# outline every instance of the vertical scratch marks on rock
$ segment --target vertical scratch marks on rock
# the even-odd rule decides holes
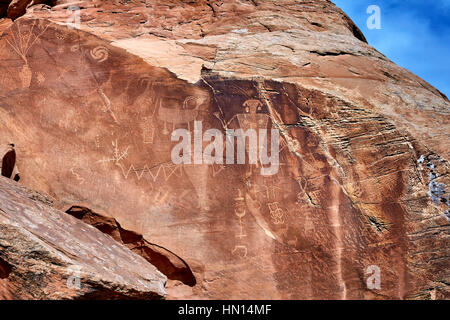
[[[265,87],[263,80],[258,82],[258,90],[262,97],[269,112],[270,117],[275,128],[279,130],[281,134],[284,138],[286,142],[290,152],[294,154],[302,161],[311,169],[315,171],[317,170],[303,158],[299,152],[300,146],[299,142],[291,137],[286,130],[286,128],[279,114],[275,110],[272,105],[271,101],[269,97],[267,97],[267,92],[270,92]]]
[[[335,171],[330,174],[331,188],[331,196],[332,202],[329,208],[329,217],[335,240],[335,259],[336,268],[335,272],[340,290],[341,294],[341,299],[345,300],[347,297],[347,287],[343,275],[342,262],[343,250],[342,225],[339,208],[340,208],[340,192],[342,187],[333,176]],[[270,98],[266,95],[268,91],[265,87],[263,81],[258,81],[258,88],[267,107],[274,126],[279,129],[282,135],[285,139],[290,151],[296,155],[301,160],[305,162],[309,166],[314,169],[314,167],[303,159],[299,152],[300,147],[299,142],[291,137],[287,132],[280,116],[272,106]],[[335,169],[339,170],[339,167],[333,166]],[[329,156],[327,159],[330,160]]]
[[[341,299],[346,300],[347,297],[346,286],[343,276],[342,265],[343,243],[342,238],[342,226],[340,214],[339,210],[340,204],[339,195],[340,191],[340,187],[335,181],[331,185],[331,198],[332,200],[331,205],[329,208],[329,217],[331,225],[335,239],[335,252],[336,274],[339,287],[341,294]]]

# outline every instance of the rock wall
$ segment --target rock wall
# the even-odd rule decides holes
[[[26,299],[163,299],[166,293],[164,288],[167,278],[157,271],[155,267],[99,231],[93,227],[48,206],[46,202],[37,201],[34,193],[0,176],[0,299],[11,299],[15,300]]]
[[[449,297],[448,236],[449,137],[450,103],[442,93],[408,71],[397,66],[367,44],[363,35],[345,14],[328,0],[306,1],[282,0],[224,1],[77,1],[80,11],[67,10],[71,3],[56,2],[54,6],[32,5],[25,15],[13,21],[0,22],[0,146],[14,144],[21,183],[50,195],[56,208],[66,211],[75,205],[116,219],[123,228],[143,235],[148,241],[177,254],[195,275],[195,287],[181,283],[168,287],[168,298],[265,299],[440,299]],[[280,166],[276,175],[261,176],[261,164],[174,164],[171,158],[173,129],[184,128],[194,135],[195,121],[201,121],[204,130],[217,129],[224,134],[227,129],[279,129]],[[367,287],[373,267],[381,272],[380,288]],[[66,24],[80,17],[77,27]]]

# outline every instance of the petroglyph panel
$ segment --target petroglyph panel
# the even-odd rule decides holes
[[[423,178],[416,171],[416,151],[427,152],[419,143],[396,128],[388,119],[369,108],[345,101],[333,95],[294,84],[263,79],[241,80],[214,75],[205,68],[198,83],[188,83],[166,69],[154,66],[140,58],[93,35],[52,23],[20,18],[0,39],[1,146],[15,142],[22,183],[53,196],[56,208],[64,209],[81,203],[94,210],[114,217],[127,229],[139,232],[151,241],[178,252],[202,279],[186,297],[211,298],[281,298],[304,299],[310,298],[357,299],[377,296],[402,298],[428,282],[412,277],[408,233],[409,215],[433,214],[425,197],[408,198]],[[226,130],[279,129],[279,169],[274,175],[262,176],[260,158],[254,163],[174,164],[170,154],[177,142],[171,140],[172,130],[185,129],[193,138],[195,121],[201,121],[203,130],[216,129],[225,136]],[[383,271],[383,292],[374,293],[367,290],[362,275],[368,265],[378,265]],[[246,161],[254,151],[254,146],[245,145]],[[445,222],[436,223],[437,230],[446,230]],[[237,140],[233,140],[234,155],[237,159]],[[28,39],[32,45],[24,46],[19,44]],[[413,248],[419,250],[420,238]],[[268,146],[274,139],[269,135]],[[209,144],[204,140],[201,149]]]

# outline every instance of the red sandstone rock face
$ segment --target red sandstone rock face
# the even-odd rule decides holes
[[[168,279],[173,280],[175,284],[182,283],[189,286],[193,286],[197,283],[195,277],[190,269],[182,259],[166,249],[154,244],[148,242],[140,235],[134,232],[123,229],[115,219],[102,216],[86,208],[78,207],[72,207],[66,212],[84,222],[95,227],[104,233],[110,235],[113,239],[126,246],[132,251],[146,259],[150,264],[155,265],[157,269],[168,277]]]
[[[43,0],[0,0],[0,18],[7,17],[10,19],[16,19],[25,14],[27,8],[40,4],[50,3],[53,1]]]
[[[150,264],[96,229],[46,205],[46,201],[36,201],[34,193],[1,176],[0,184],[0,299],[160,299],[165,297],[165,277]]]
[[[153,1],[145,5],[138,2],[97,1],[80,3],[80,30],[67,27],[69,4],[58,4],[51,9],[34,5],[26,15],[5,28],[0,38],[0,144],[6,147],[13,142],[21,183],[52,196],[56,207],[65,211],[75,206],[115,218],[120,225],[181,258],[196,279],[195,287],[180,282],[167,287],[169,298],[320,299],[367,299],[448,298],[448,244],[449,220],[442,214],[448,211],[448,194],[437,190],[449,185],[449,100],[420,78],[397,66],[364,42],[364,37],[352,22],[329,1],[235,1]],[[203,129],[273,128],[280,129],[280,169],[275,176],[262,176],[258,165],[176,165],[172,163],[170,133],[179,127],[192,131],[194,120],[202,121]],[[370,266],[377,266],[381,272],[381,288],[367,288]]]

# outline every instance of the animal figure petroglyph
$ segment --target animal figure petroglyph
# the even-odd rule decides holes
[[[160,103],[158,114],[158,119],[164,122],[163,134],[167,135],[170,133],[167,127],[167,124],[172,124],[172,130],[175,130],[176,125],[180,125],[187,124],[190,131],[190,123],[196,120],[200,112],[199,107],[197,103],[194,109],[188,109],[188,103],[198,98],[190,96],[184,100],[182,109],[174,108],[168,108],[162,106],[162,100]]]

